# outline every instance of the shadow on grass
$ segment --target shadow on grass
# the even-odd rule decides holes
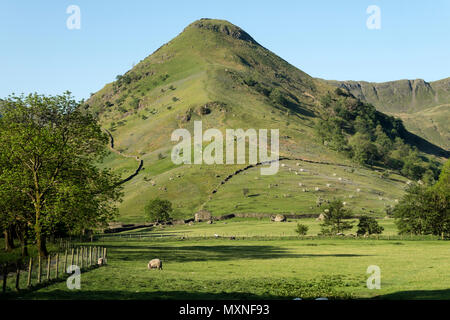
[[[181,291],[165,291],[143,292],[139,293],[135,292],[113,291],[107,290],[100,291],[80,290],[58,290],[60,289],[47,292],[35,292],[29,297],[25,296],[21,297],[16,297],[16,299],[22,299],[26,300],[31,299],[38,299],[49,300],[53,299],[64,300],[183,300],[187,299],[192,300],[272,300],[291,300],[293,299],[285,296],[265,295],[257,295],[252,293],[242,292],[223,292],[219,293],[205,292]]]
[[[383,300],[413,300],[411,299],[418,300],[439,300],[443,299],[447,300],[450,299],[450,289],[443,289],[441,290],[421,290],[401,291],[383,295],[376,296],[372,299]]]
[[[145,260],[156,257],[168,262],[212,261],[227,261],[243,259],[269,259],[292,258],[321,258],[326,257],[347,258],[360,257],[366,255],[350,254],[300,254],[292,253],[287,250],[280,247],[267,245],[257,246],[235,245],[215,245],[193,246],[151,246],[153,247],[137,246],[109,245],[108,248],[112,260],[135,261]]]

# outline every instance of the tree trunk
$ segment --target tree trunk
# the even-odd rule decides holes
[[[21,249],[22,257],[24,257],[28,256],[28,251],[27,244],[28,246],[27,235],[27,227],[25,226],[17,226],[16,229],[16,233],[21,245]]]
[[[14,243],[13,236],[11,230],[11,228],[10,227],[5,230],[4,229],[5,245],[5,250],[8,251],[9,251],[15,248]]]
[[[39,231],[39,236],[37,232],[36,234],[37,240],[37,246],[38,252],[41,257],[45,257],[48,256],[48,252],[46,246],[46,240],[44,236],[43,237]]]
[[[27,257],[29,255],[28,252],[28,242],[26,237],[24,235],[21,242],[22,250],[21,249],[22,254],[22,257]]]

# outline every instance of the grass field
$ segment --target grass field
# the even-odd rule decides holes
[[[270,229],[273,233],[285,233],[285,237],[277,239],[249,238],[232,240],[223,237],[216,239],[189,238],[182,240],[178,237],[158,237],[161,233],[170,234],[197,236],[207,233],[241,233],[260,235],[268,229],[267,222],[250,219],[210,225],[202,223],[192,226],[175,226],[162,229],[133,231],[155,236],[151,238],[121,238],[117,236],[94,243],[108,248],[108,265],[82,274],[80,290],[68,290],[64,281],[41,289],[16,296],[21,299],[292,299],[296,297],[309,298],[325,297],[341,299],[354,298],[409,299],[450,299],[450,247],[447,241],[432,240],[420,241],[408,240],[344,239],[323,239],[319,238],[303,239],[286,236],[295,223],[273,223]],[[366,271],[371,264],[381,267],[381,290],[366,288],[366,281],[369,276]],[[164,270],[147,270],[148,260],[157,257],[163,260]],[[388,234],[394,231],[392,221],[387,220],[384,224]],[[309,219],[308,223],[313,234],[318,222]]]

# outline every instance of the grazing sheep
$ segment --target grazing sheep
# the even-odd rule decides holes
[[[329,184],[326,184],[327,187],[331,187],[331,184],[327,183]]]
[[[159,259],[153,259],[149,261],[148,265],[148,269],[157,269],[162,270],[162,261]]]
[[[319,187],[315,187],[315,191],[320,191],[320,188]]]
[[[102,257],[100,258],[99,258],[97,263],[99,267],[100,266],[106,265],[106,259]]]
[[[219,238],[219,235],[218,234],[214,234],[215,238]],[[226,224],[225,222],[224,224]]]
[[[359,192],[362,190],[358,188],[357,187],[356,191]]]

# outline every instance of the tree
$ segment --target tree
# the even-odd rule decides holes
[[[309,229],[309,227],[303,224],[297,223],[297,225],[295,231],[299,236],[303,236],[306,235]]]
[[[146,215],[149,220],[149,221],[162,222],[168,221],[170,219],[170,215],[173,211],[172,204],[169,200],[163,200],[159,198],[156,198],[148,202],[144,209]]]
[[[0,148],[2,152],[0,176],[0,193],[12,201],[6,212],[15,219],[15,225],[24,225],[33,232],[40,256],[47,256],[46,237],[53,232],[58,225],[64,225],[69,229],[79,227],[95,227],[113,217],[116,211],[115,205],[121,196],[118,176],[113,174],[108,170],[99,170],[97,164],[107,153],[108,137],[102,131],[94,117],[83,109],[71,96],[69,91],[62,95],[48,96],[33,94],[26,96],[10,96],[0,104]]]
[[[413,185],[407,189],[406,194],[394,209],[394,215],[396,219],[396,223],[400,234],[408,233],[417,234],[429,234],[445,236],[450,234],[450,205],[449,207],[450,197],[448,191],[444,191],[437,187],[428,187],[417,185]]]
[[[380,234],[384,231],[384,227],[380,226],[375,218],[367,216],[361,216],[359,219],[357,234],[359,235],[372,234]]]
[[[375,161],[378,157],[378,152],[376,146],[370,141],[370,137],[366,135],[362,134],[358,132],[353,136],[349,139],[349,143],[352,149],[352,156],[354,160],[361,164],[373,165]]]
[[[324,221],[321,225],[321,234],[326,235],[334,235],[338,233],[342,233],[344,231],[352,228],[352,223],[343,220],[346,219],[351,218],[352,215],[350,211],[344,207],[344,205],[341,200],[337,199],[330,202],[327,208],[324,212]]]

